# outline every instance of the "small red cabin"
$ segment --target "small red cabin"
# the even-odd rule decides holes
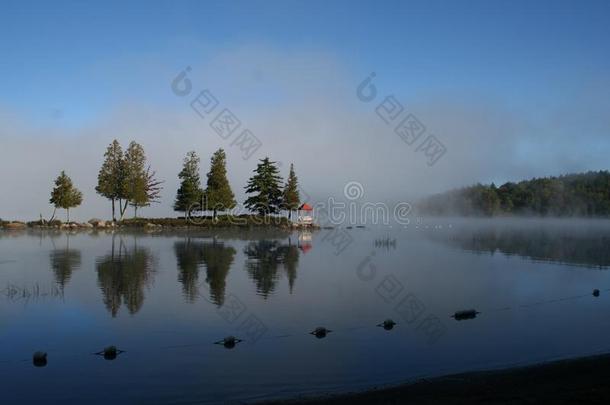
[[[303,224],[312,224],[313,222],[313,207],[306,203],[304,203],[298,208],[297,213],[297,219],[298,223]]]

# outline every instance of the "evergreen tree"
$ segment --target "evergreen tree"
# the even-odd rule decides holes
[[[193,205],[200,203],[203,195],[203,191],[201,188],[199,172],[199,166],[200,160],[195,151],[190,151],[187,155],[184,160],[183,168],[178,176],[181,180],[181,184],[177,192],[174,208],[175,211],[181,211],[185,213],[185,220],[189,211]]]
[[[67,220],[69,223],[69,212],[70,208],[79,206],[82,202],[82,193],[74,187],[71,179],[62,171],[55,181],[55,186],[51,193],[50,203],[54,204],[55,209],[60,208],[66,209],[67,213]]]
[[[236,203],[235,199],[227,178],[226,163],[226,156],[223,149],[219,149],[212,155],[210,169],[207,175],[207,187],[205,191],[206,207],[208,209],[212,208],[215,220],[218,210],[223,211],[231,209],[235,207]]]
[[[260,161],[255,170],[255,174],[250,178],[246,187],[246,193],[250,194],[257,193],[245,200],[245,205],[249,210],[258,212],[261,215],[277,213],[280,208],[282,200],[282,191],[280,187],[282,180],[275,162],[270,161],[268,156]]]
[[[294,166],[295,165],[291,164],[288,179],[285,185],[283,192],[283,196],[282,207],[288,211],[288,218],[290,219],[293,210],[298,210],[300,203],[300,197],[298,189],[298,180],[294,170]]]
[[[116,138],[108,147],[104,155],[105,159],[98,174],[98,184],[95,189],[97,193],[112,201],[112,215],[113,221],[116,220],[115,207],[115,202],[124,195],[123,188],[124,166],[122,149]]]

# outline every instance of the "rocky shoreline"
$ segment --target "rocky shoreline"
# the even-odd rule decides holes
[[[284,217],[269,217],[265,218],[252,215],[250,216],[209,218],[198,218],[194,220],[187,220],[183,218],[148,218],[128,219],[119,221],[105,220],[94,218],[86,222],[64,222],[57,220],[52,221],[42,220],[26,222],[22,221],[0,221],[0,229],[12,231],[29,229],[68,230],[72,231],[83,230],[103,230],[136,229],[151,230],[174,229],[225,228],[242,228],[263,227],[289,229],[318,229],[317,224],[301,224],[295,223]]]

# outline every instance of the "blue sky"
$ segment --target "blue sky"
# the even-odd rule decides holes
[[[155,94],[136,78],[137,72],[116,73],[109,84],[96,81],[95,65],[140,55],[155,55],[178,68],[206,55],[194,55],[190,43],[204,43],[210,53],[253,43],[265,44],[287,52],[303,50],[332,52],[356,73],[380,72],[389,87],[406,98],[417,95],[421,90],[484,95],[501,98],[517,108],[530,108],[539,103],[553,102],[566,89],[574,89],[584,82],[607,76],[610,65],[609,2],[547,1],[431,1],[418,2],[396,1],[349,1],[129,2],[50,2],[4,1],[0,17],[1,81],[0,100],[7,105],[42,118],[47,110],[62,109],[68,122],[93,117],[110,104],[139,91],[149,100],[162,103],[169,94]]]
[[[44,169],[54,173],[64,167],[82,173],[83,188],[92,188],[104,145],[117,136],[125,143],[134,138],[145,145],[171,187],[183,153],[196,148],[205,160],[213,148],[228,146],[197,125],[187,104],[169,91],[169,83],[186,65],[193,68],[192,78],[197,88],[209,87],[259,134],[272,158],[298,163],[303,178],[324,196],[354,178],[368,184],[375,198],[400,199],[395,187],[384,189],[388,175],[404,183],[404,190],[420,194],[481,181],[501,181],[573,171],[607,168],[610,95],[610,2],[544,1],[332,1],[54,2],[3,1],[0,9],[0,136],[5,150],[17,154],[41,140],[58,149],[56,161],[44,156]],[[372,71],[377,73],[376,84],[383,95],[393,95],[425,122],[427,128],[444,140],[449,151],[444,162],[432,168],[422,166],[375,116],[374,106],[363,105],[353,96],[357,84]],[[63,165],[70,150],[65,142],[77,139],[80,153],[87,154],[87,161]],[[235,162],[234,182],[243,183],[254,163]],[[323,149],[323,163],[312,164],[308,156],[319,157]],[[337,182],[321,184],[331,170]],[[305,138],[304,153],[293,148]],[[174,191],[167,190],[167,210]],[[167,142],[183,144],[169,150]],[[362,170],[374,164],[377,170]]]

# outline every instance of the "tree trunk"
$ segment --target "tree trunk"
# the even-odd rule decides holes
[[[289,210],[288,213],[288,218],[290,221],[291,217],[292,210]]]
[[[113,198],[111,199],[112,203],[112,221],[115,222],[116,222],[115,209],[115,198]]]
[[[126,200],[124,205],[123,206],[122,201],[123,200],[119,199],[120,218],[120,221],[122,221],[128,205],[129,201],[130,200]]]
[[[51,222],[54,220],[56,213],[56,211],[57,207],[54,207],[54,209],[51,219],[48,221]]]
[[[216,220],[217,216],[217,210],[218,209],[214,208],[213,213],[213,220]]]
[[[67,220],[68,224],[70,222],[69,209],[68,207],[67,209]]]

